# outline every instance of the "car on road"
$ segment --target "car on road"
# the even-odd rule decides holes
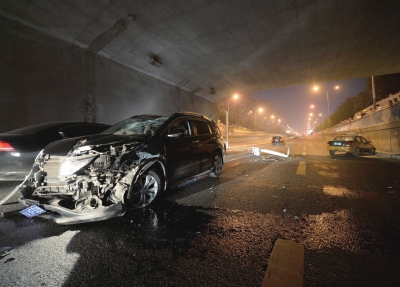
[[[363,137],[358,135],[340,135],[327,142],[326,147],[332,157],[337,152],[344,152],[349,154],[353,154],[354,156],[358,156],[363,153],[367,153],[371,155],[375,154],[376,149],[372,143]]]
[[[0,180],[5,181],[23,180],[30,171],[36,157],[45,146],[54,141],[67,138],[87,135],[98,134],[111,126],[97,123],[79,122],[50,122],[34,125],[32,125],[2,133],[0,135]]]
[[[201,174],[218,177],[222,169],[225,147],[221,132],[214,121],[201,114],[186,112],[180,112],[168,116],[152,115],[142,115],[134,116],[116,124],[98,135],[61,140],[50,144],[36,158],[31,177],[26,179],[19,187],[22,197],[18,200],[25,206],[42,208],[46,213],[41,215],[60,224],[72,224],[103,220],[123,215],[127,208],[143,208],[153,202],[157,195],[168,187],[185,181]]]
[[[284,145],[285,143],[285,139],[281,136],[276,135],[278,136],[273,136],[271,140],[271,142],[273,145],[280,144]]]

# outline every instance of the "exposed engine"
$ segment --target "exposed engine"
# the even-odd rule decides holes
[[[41,153],[36,159],[33,170],[33,175],[20,190],[24,197],[52,206],[59,206],[83,213],[106,208],[120,202],[124,203],[124,197],[133,181],[138,176],[138,172],[144,159],[157,157],[141,150],[145,147],[136,142],[128,144],[112,145],[84,146],[85,140],[81,140],[66,156],[57,156]]]

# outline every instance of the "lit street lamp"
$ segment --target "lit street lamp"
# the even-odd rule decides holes
[[[329,91],[325,90],[327,96],[328,112],[328,122],[330,126],[330,112],[329,101],[329,97],[328,92]],[[317,91],[319,90],[319,87],[318,86],[314,86],[314,90]],[[335,86],[334,89],[338,90],[339,88],[339,86]]]
[[[228,141],[229,137],[229,104],[230,99],[228,99],[228,108],[226,111],[225,109],[226,117],[226,149],[229,149]],[[236,99],[238,98],[238,95],[236,94],[231,98]]]

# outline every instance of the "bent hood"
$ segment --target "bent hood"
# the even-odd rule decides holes
[[[51,143],[45,147],[43,153],[52,155],[61,156],[65,156],[72,150],[76,148],[84,146],[99,147],[105,145],[121,145],[125,143],[132,143],[132,141],[136,141],[139,143],[145,140],[145,136],[131,136],[108,134],[98,134],[92,136],[72,138],[60,140],[55,142]]]

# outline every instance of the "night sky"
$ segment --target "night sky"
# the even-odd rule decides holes
[[[365,90],[367,83],[367,78],[357,78],[353,79],[320,83],[315,83],[319,88],[318,92],[313,90],[314,84],[288,87],[273,90],[259,91],[253,93],[253,99],[266,99],[274,102],[275,108],[275,117],[279,117],[296,132],[302,134],[306,134],[309,115],[311,113],[315,115],[322,114],[321,118],[321,122],[326,119],[328,113],[327,98],[326,91],[328,91],[330,110],[331,115],[337,108],[337,107],[344,102],[347,97],[354,97]],[[267,117],[273,113],[267,111]],[[339,86],[339,90],[335,90],[335,86]],[[309,107],[314,104],[314,109]]]

